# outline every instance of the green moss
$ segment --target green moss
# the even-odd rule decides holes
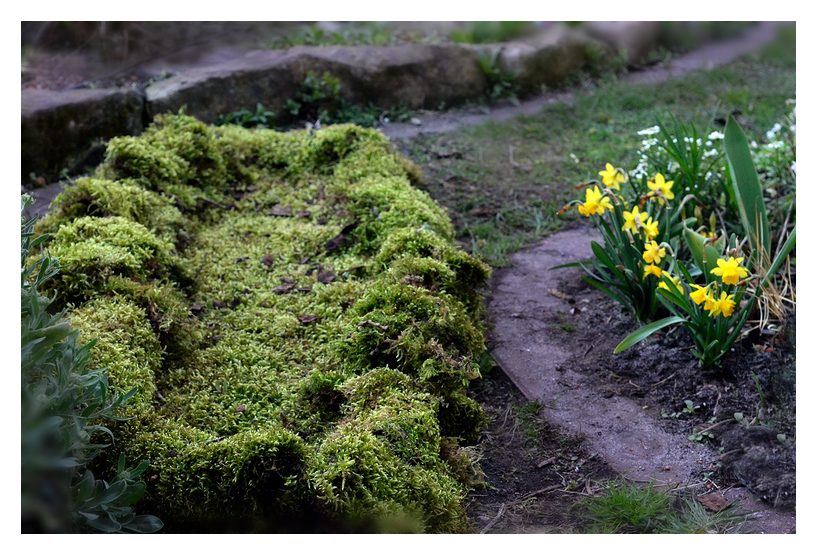
[[[63,225],[81,217],[90,216],[97,217],[120,216],[138,223],[153,230],[159,238],[175,243],[179,240],[178,233],[189,224],[169,198],[165,197],[141,187],[131,180],[117,181],[84,177],[76,180],[72,186],[65,188],[55,201],[59,208],[46,215],[38,224],[41,233],[54,233]]]
[[[59,228],[50,245],[51,254],[59,259],[64,269],[57,277],[56,283],[61,294],[68,299],[91,296],[105,284],[108,277],[118,275],[140,280],[170,278],[182,278],[186,273],[186,264],[171,258],[172,243],[158,239],[154,233],[143,225],[122,216],[113,216],[102,218],[86,216],[77,219]]]
[[[98,336],[98,340],[91,352],[91,364],[96,367],[105,367],[111,381],[123,393],[135,387],[139,388],[133,401],[137,406],[151,403],[156,390],[155,380],[161,370],[162,350],[143,309],[124,299],[116,298],[101,298],[90,301],[71,314],[71,325],[80,330],[82,341],[87,342]]]
[[[49,225],[56,230],[50,249],[65,262],[63,294],[77,304],[75,311],[88,337],[111,335],[101,354],[117,386],[139,383],[140,394],[128,413],[133,419],[116,425],[117,445],[132,460],[151,459],[147,497],[153,511],[169,523],[209,523],[220,518],[268,519],[286,515],[306,521],[327,519],[350,530],[451,532],[463,530],[466,468],[455,437],[475,441],[485,417],[464,392],[468,381],[480,375],[473,357],[485,349],[480,326],[480,290],[488,276],[488,268],[451,245],[452,227],[443,209],[411,185],[422,180],[415,166],[395,153],[380,133],[347,125],[287,133],[227,126],[214,130],[184,115],[163,117],[142,136],[111,140],[107,159],[97,173],[60,197]]]

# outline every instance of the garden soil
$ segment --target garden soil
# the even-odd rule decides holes
[[[794,345],[757,338],[738,347],[721,373],[702,373],[688,350],[689,342],[682,332],[659,334],[618,355],[611,354],[618,342],[638,326],[622,307],[582,281],[579,268],[550,268],[590,257],[589,243],[596,231],[581,224],[554,234],[537,245],[512,255],[510,266],[494,271],[487,297],[490,352],[497,365],[470,388],[491,422],[474,451],[478,463],[477,486],[468,497],[468,513],[475,533],[581,533],[581,500],[603,492],[607,480],[623,479],[693,495],[714,492],[754,517],[743,526],[744,533],[792,533],[796,531]],[[393,124],[380,129],[403,150],[407,141],[421,133],[439,133],[489,120],[502,120],[538,112],[546,102],[570,102],[570,93],[554,92],[514,107],[497,108],[486,114],[469,110],[423,114],[419,125]],[[774,24],[763,24],[744,38],[704,48],[674,59],[671,65],[629,74],[626,78],[651,83],[697,68],[711,68],[767,44],[774,36]],[[31,191],[37,202],[29,212],[43,214],[62,185],[54,184]],[[734,418],[735,413],[764,422],[766,426],[743,426]],[[711,433],[691,439],[694,431]],[[683,412],[690,400],[693,411]],[[782,443],[777,434],[787,435]]]
[[[683,332],[657,335],[618,355],[612,353],[619,342],[639,326],[623,307],[581,279],[583,271],[576,267],[552,268],[591,258],[590,240],[601,241],[596,230],[583,224],[554,234],[533,247],[514,254],[508,267],[495,271],[487,301],[490,352],[497,365],[477,387],[476,394],[492,421],[484,442],[481,463],[487,487],[474,493],[471,511],[476,525],[493,524],[487,533],[564,532],[575,531],[578,497],[598,494],[604,479],[615,477],[694,495],[716,493],[755,517],[742,530],[757,533],[791,533],[795,531],[795,449],[780,442],[775,435],[785,432],[789,441],[795,434],[792,347],[769,341],[737,348],[721,372],[702,372],[689,351],[690,342]],[[734,417],[736,412],[765,421],[768,427],[740,425]],[[766,415],[753,378],[753,371],[766,397]],[[713,434],[697,440],[688,438],[696,430]],[[694,411],[683,412],[690,400]]]

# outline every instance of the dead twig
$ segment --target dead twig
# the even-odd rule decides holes
[[[486,527],[481,530],[480,534],[484,534],[489,530],[500,520],[503,515],[505,511],[505,505],[503,502],[499,510],[497,515],[486,525]]]
[[[652,385],[651,388],[654,388],[660,385],[661,385],[676,376],[675,372],[668,377]]]
[[[383,330],[386,331],[388,330],[388,327],[370,320],[366,320],[362,322],[360,322],[357,326],[357,327],[361,327],[365,325],[373,326]]]
[[[535,491],[527,494],[522,497],[522,499],[525,499],[536,496],[541,494],[550,492],[562,488],[563,486],[559,484]]]
[[[726,419],[728,420],[723,420],[712,425],[706,428],[701,429],[698,433],[702,433],[708,431],[725,423],[731,422],[735,420],[733,419]]]

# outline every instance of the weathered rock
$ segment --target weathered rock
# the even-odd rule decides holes
[[[193,70],[152,85],[146,90],[149,117],[168,111],[175,112],[187,105],[187,113],[209,123],[214,122],[219,115],[262,103],[265,108],[279,113],[284,110],[286,100],[295,97],[301,83],[310,72],[321,77],[326,71],[339,80],[342,96],[352,103],[364,105],[370,102],[383,107],[404,103],[408,108],[436,108],[443,102],[454,104],[478,98],[487,86],[487,80],[477,63],[478,49],[463,45],[424,45],[411,44],[392,47],[355,46],[321,47],[296,47],[286,51],[252,51],[240,61]]]
[[[654,21],[597,21],[584,23],[584,28],[588,35],[606,43],[622,54],[626,63],[631,64],[637,63],[643,60],[658,47],[658,43],[661,27],[660,22]]]
[[[21,92],[21,107],[22,181],[28,181],[31,172],[50,181],[56,180],[63,169],[76,173],[101,161],[105,141],[115,136],[140,134],[143,129],[143,96],[137,91],[103,90],[77,90],[59,91],[27,89]]]
[[[562,25],[554,25],[528,42],[515,42],[502,45],[499,60],[500,69],[505,73],[518,72],[520,76],[514,81],[520,95],[526,95],[539,92],[542,85],[553,87],[559,86],[570,74],[595,58],[599,58],[596,63],[603,65],[613,50],[607,45]]]

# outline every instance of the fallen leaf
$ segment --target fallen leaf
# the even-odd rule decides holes
[[[312,288],[308,286],[303,286],[305,287],[300,287],[296,290],[302,293],[307,293],[312,291]]]
[[[548,289],[548,293],[550,295],[571,303],[575,301],[573,297],[555,289]]]
[[[197,304],[190,307],[189,311],[195,315],[199,315],[204,309],[204,305]]]
[[[321,270],[318,274],[317,280],[324,284],[328,284],[332,282],[337,277],[333,272]]]
[[[298,211],[296,214],[296,216],[304,218],[308,218],[311,216],[311,212],[309,211],[304,210],[302,211]]]
[[[220,301],[213,301],[212,304],[214,308],[225,308],[227,307],[227,303]]]
[[[729,507],[732,503],[728,501],[721,495],[712,493],[697,496],[696,499],[709,510],[713,512],[719,512]]]
[[[303,315],[296,318],[303,324],[308,324],[313,322],[317,320],[319,316],[313,315]]]
[[[357,227],[358,223],[353,223],[344,227],[339,234],[327,242],[324,246],[325,249],[330,252],[336,250],[353,230]]]
[[[278,294],[288,294],[291,290],[295,288],[295,282],[285,282],[271,290],[272,292]]]
[[[236,408],[235,410],[240,413],[245,411],[245,407],[243,404],[239,404]]]
[[[233,299],[229,304],[233,309],[241,304],[241,300],[237,297]]]
[[[262,258],[261,263],[269,267],[271,266],[274,260],[274,258],[269,254],[267,254]]]
[[[292,211],[290,206],[285,206],[277,205],[267,214],[270,216],[287,217],[291,215]]]

